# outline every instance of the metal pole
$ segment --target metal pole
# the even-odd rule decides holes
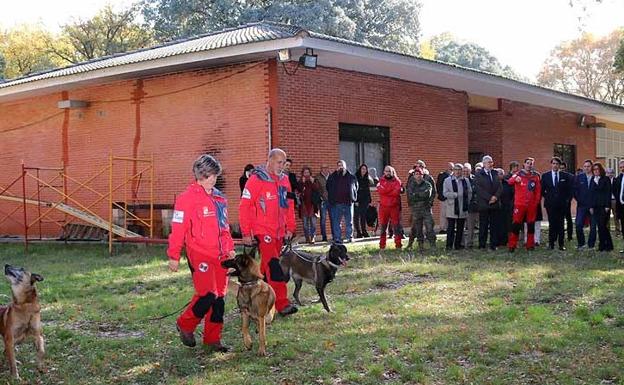
[[[150,180],[150,238],[153,238],[154,236],[153,232],[154,228],[154,191],[153,187],[154,183],[154,156],[152,152],[151,157]]]
[[[113,225],[113,193],[112,189],[113,183],[113,161],[112,150],[109,156],[109,213],[109,255],[112,255],[112,251],[113,233],[112,229]]]
[[[24,234],[25,252],[26,256],[28,253],[28,230],[26,206],[26,184],[25,180],[26,176],[26,170],[24,166],[24,162],[22,160],[22,179],[23,201],[23,208],[24,230]]]
[[[40,203],[37,205],[39,221],[38,222],[39,236],[39,240],[43,239],[42,238],[41,210],[41,206],[40,201],[41,203],[40,195],[41,183],[37,181],[37,201]],[[37,180],[38,178],[39,181],[40,177],[39,169],[36,170]]]

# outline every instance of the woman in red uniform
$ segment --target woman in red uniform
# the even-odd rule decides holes
[[[195,292],[188,307],[177,320],[177,328],[184,345],[191,347],[196,345],[194,332],[198,324],[204,319],[203,343],[214,350],[224,352],[228,350],[221,342],[221,332],[223,327],[224,301],[228,282],[227,271],[221,267],[220,260],[235,256],[233,241],[229,229],[227,214],[227,201],[222,193],[214,187],[216,181],[222,170],[220,163],[210,155],[204,154],[193,163],[193,172],[196,179],[176,200],[168,249],[169,267],[171,271],[178,271],[181,249],[185,247],[189,267],[191,271]]]

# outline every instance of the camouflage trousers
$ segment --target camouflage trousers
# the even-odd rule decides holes
[[[408,246],[412,245],[414,238],[416,238],[419,244],[423,244],[426,236],[427,239],[432,246],[435,246],[436,238],[434,227],[434,222],[431,208],[424,208],[416,207],[418,208],[411,207],[412,215],[412,226],[410,234]],[[423,225],[426,231],[423,234]]]

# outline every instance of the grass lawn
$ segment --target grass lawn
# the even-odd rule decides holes
[[[268,329],[268,357],[261,358],[243,348],[240,333],[240,319],[232,296],[227,299],[224,343],[234,348],[226,355],[182,347],[174,327],[174,316],[154,323],[145,319],[174,311],[190,299],[192,288],[188,271],[169,273],[163,248],[125,246],[113,257],[108,257],[106,245],[34,245],[25,259],[22,245],[0,245],[1,262],[23,266],[46,277],[39,285],[47,349],[47,374],[36,373],[33,344],[20,345],[17,355],[22,383],[30,384],[394,384],[624,384],[624,259],[616,252],[609,254],[570,251],[563,253],[540,250],[528,255],[524,250],[511,255],[503,251],[448,253],[444,252],[407,259],[407,254],[389,250],[380,256],[374,245],[350,245],[352,260],[327,289],[335,313],[327,314],[320,304],[310,302],[316,297],[309,285],[305,285],[301,296],[306,304],[294,317],[278,318]],[[0,372],[1,383],[10,383],[7,367],[4,363]],[[0,293],[10,294],[7,280],[1,280]],[[0,302],[10,301],[4,295]]]

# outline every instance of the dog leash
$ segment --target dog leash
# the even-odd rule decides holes
[[[165,315],[153,318],[149,318],[146,320],[151,321],[159,321],[174,315],[178,314],[184,309],[192,302],[190,301],[187,302],[187,303],[177,310],[173,312],[169,313]]]

